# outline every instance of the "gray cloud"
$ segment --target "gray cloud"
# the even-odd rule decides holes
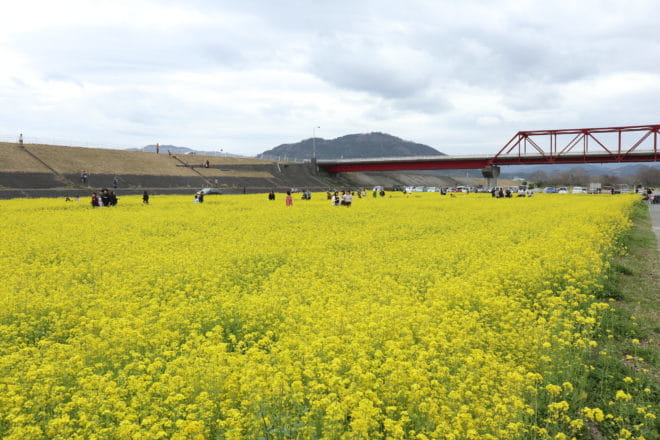
[[[226,150],[254,154],[277,144],[311,136],[309,127],[321,124],[324,138],[360,131],[382,131],[432,145],[451,153],[453,145],[461,154],[490,150],[518,130],[657,122],[659,55],[655,1],[637,1],[633,6],[614,1],[523,3],[514,0],[449,2],[380,0],[312,2],[302,0],[221,2],[209,0],[164,0],[156,3],[139,0],[116,0],[103,6],[124,8],[111,20],[89,15],[94,11],[68,8],[73,17],[39,17],[37,12],[26,25],[0,31],[0,53],[5,67],[0,72],[0,134],[20,130],[61,138],[78,130],[101,143],[138,145],[159,136],[201,146],[222,144]],[[7,23],[21,23],[24,11],[6,8]]]
[[[424,56],[413,48],[392,45],[369,39],[367,38],[324,38],[311,55],[311,71],[324,80],[343,88],[364,92],[387,98],[401,98],[420,93],[428,87],[431,81],[431,72]]]

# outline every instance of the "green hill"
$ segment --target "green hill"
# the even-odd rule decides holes
[[[259,157],[267,158],[308,159],[314,156],[315,149],[317,159],[363,158],[374,157],[399,157],[445,155],[429,146],[404,140],[384,133],[370,133],[368,134],[355,134],[343,136],[332,140],[326,140],[321,138],[307,139],[297,143],[284,144],[262,153]]]

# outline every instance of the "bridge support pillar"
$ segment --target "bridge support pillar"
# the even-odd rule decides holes
[[[497,185],[497,178],[500,174],[500,167],[495,165],[486,165],[482,170],[482,176],[486,178],[486,182],[488,189],[492,188]]]

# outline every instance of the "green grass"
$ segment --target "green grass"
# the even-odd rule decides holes
[[[614,258],[608,273],[609,278],[601,294],[601,299],[609,302],[614,307],[604,318],[595,338],[599,346],[589,354],[588,364],[593,367],[586,378],[587,406],[600,408],[607,414],[612,414],[612,418],[591,426],[590,438],[619,438],[621,427],[640,426],[631,438],[657,439],[660,431],[660,384],[659,354],[658,293],[660,288],[657,270],[658,258],[655,239],[647,206],[640,202],[636,204],[631,214],[633,226],[620,240],[628,252]],[[616,394],[620,389],[632,395],[632,400],[628,402],[615,399]],[[657,419],[643,416],[645,411],[657,415]]]

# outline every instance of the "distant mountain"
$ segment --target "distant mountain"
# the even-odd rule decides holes
[[[172,145],[160,145],[160,154],[167,154],[168,151],[176,155],[194,154],[198,155],[213,156],[220,156],[243,157],[243,156],[228,153],[224,152],[212,151],[204,151],[196,150],[186,147],[179,147]],[[153,145],[148,145],[144,147],[140,148],[129,148],[128,151],[156,152],[156,144]]]
[[[266,158],[309,159],[314,155],[315,150],[317,159],[329,159],[383,157],[426,156],[440,155],[444,154],[429,146],[404,140],[384,133],[370,133],[368,134],[352,134],[330,140],[326,140],[321,138],[307,139],[297,143],[284,144],[263,152],[259,157]]]

